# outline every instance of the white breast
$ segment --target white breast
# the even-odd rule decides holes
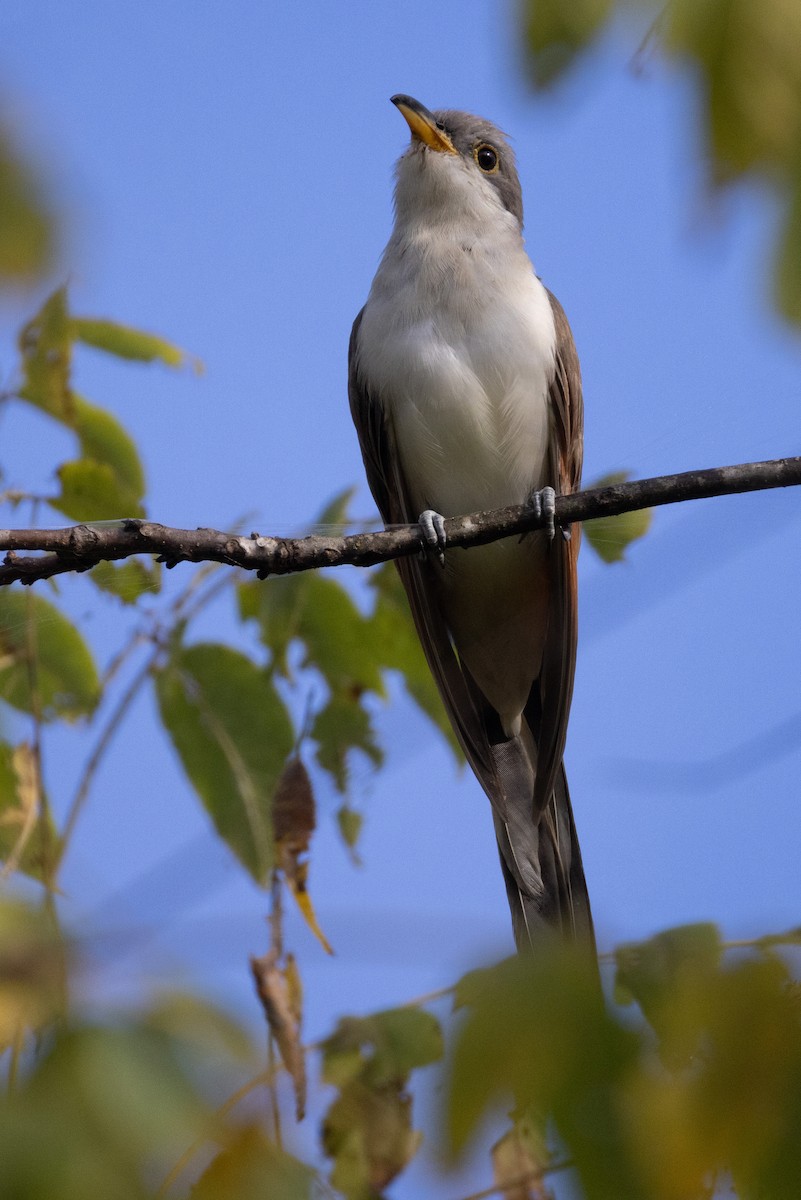
[[[430,507],[450,515],[522,502],[542,480],[548,444],[548,390],[554,371],[555,329],[548,295],[533,270],[517,230],[488,240],[479,236],[444,237],[442,229],[392,239],[377,274],[362,319],[359,346],[361,371],[372,392],[380,400],[393,426],[413,505],[419,509]]]

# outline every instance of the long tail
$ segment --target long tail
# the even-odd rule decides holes
[[[529,951],[556,933],[566,941],[582,943],[595,954],[595,938],[588,893],[564,767],[560,765],[551,797],[539,821],[535,821],[532,810],[532,786],[534,773],[519,739],[515,738],[492,748],[505,793],[507,816],[505,822],[495,812],[494,822],[517,948],[522,952]]]

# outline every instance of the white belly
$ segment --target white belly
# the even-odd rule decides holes
[[[377,275],[362,320],[359,355],[363,371],[392,421],[414,507],[431,507],[450,515],[522,502],[542,480],[549,439],[548,388],[554,372],[555,330],[549,299],[522,247],[504,259],[503,278],[499,278],[497,265],[475,245],[469,253],[458,246],[435,257],[407,249],[402,257],[388,255]]]
[[[428,507],[449,516],[521,503],[544,482],[549,442],[549,387],[554,371],[555,331],[549,299],[522,248],[504,260],[504,270],[477,245],[468,252],[458,245],[433,257],[418,246],[393,256],[391,242],[363,315],[359,344],[361,370],[392,424],[414,515]],[[442,605],[458,650],[511,733],[515,728],[541,661],[547,604],[544,538],[537,536],[525,540],[511,539],[482,548],[449,552],[440,585]]]

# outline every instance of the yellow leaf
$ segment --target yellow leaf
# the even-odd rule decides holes
[[[310,929],[320,942],[327,954],[333,955],[334,951],[324,934],[318,922],[306,885],[308,873],[308,863],[298,864],[293,876],[286,875],[287,883],[306,922]]]
[[[26,847],[35,829],[39,812],[40,783],[37,760],[30,746],[26,743],[21,743],[12,751],[11,764],[16,782],[16,794],[19,802],[19,806],[4,809],[0,815],[0,825],[18,827],[19,832],[0,872],[0,880],[4,879],[17,870]]]

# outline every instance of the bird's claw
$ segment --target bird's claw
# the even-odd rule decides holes
[[[445,529],[444,517],[434,510],[429,509],[422,512],[417,520],[427,549],[435,553],[441,566],[445,566],[445,559],[444,552],[447,540]]]
[[[552,487],[546,486],[540,490],[533,492],[529,498],[529,502],[537,517],[543,521],[542,528],[549,540],[553,540],[555,533],[555,492]]]

